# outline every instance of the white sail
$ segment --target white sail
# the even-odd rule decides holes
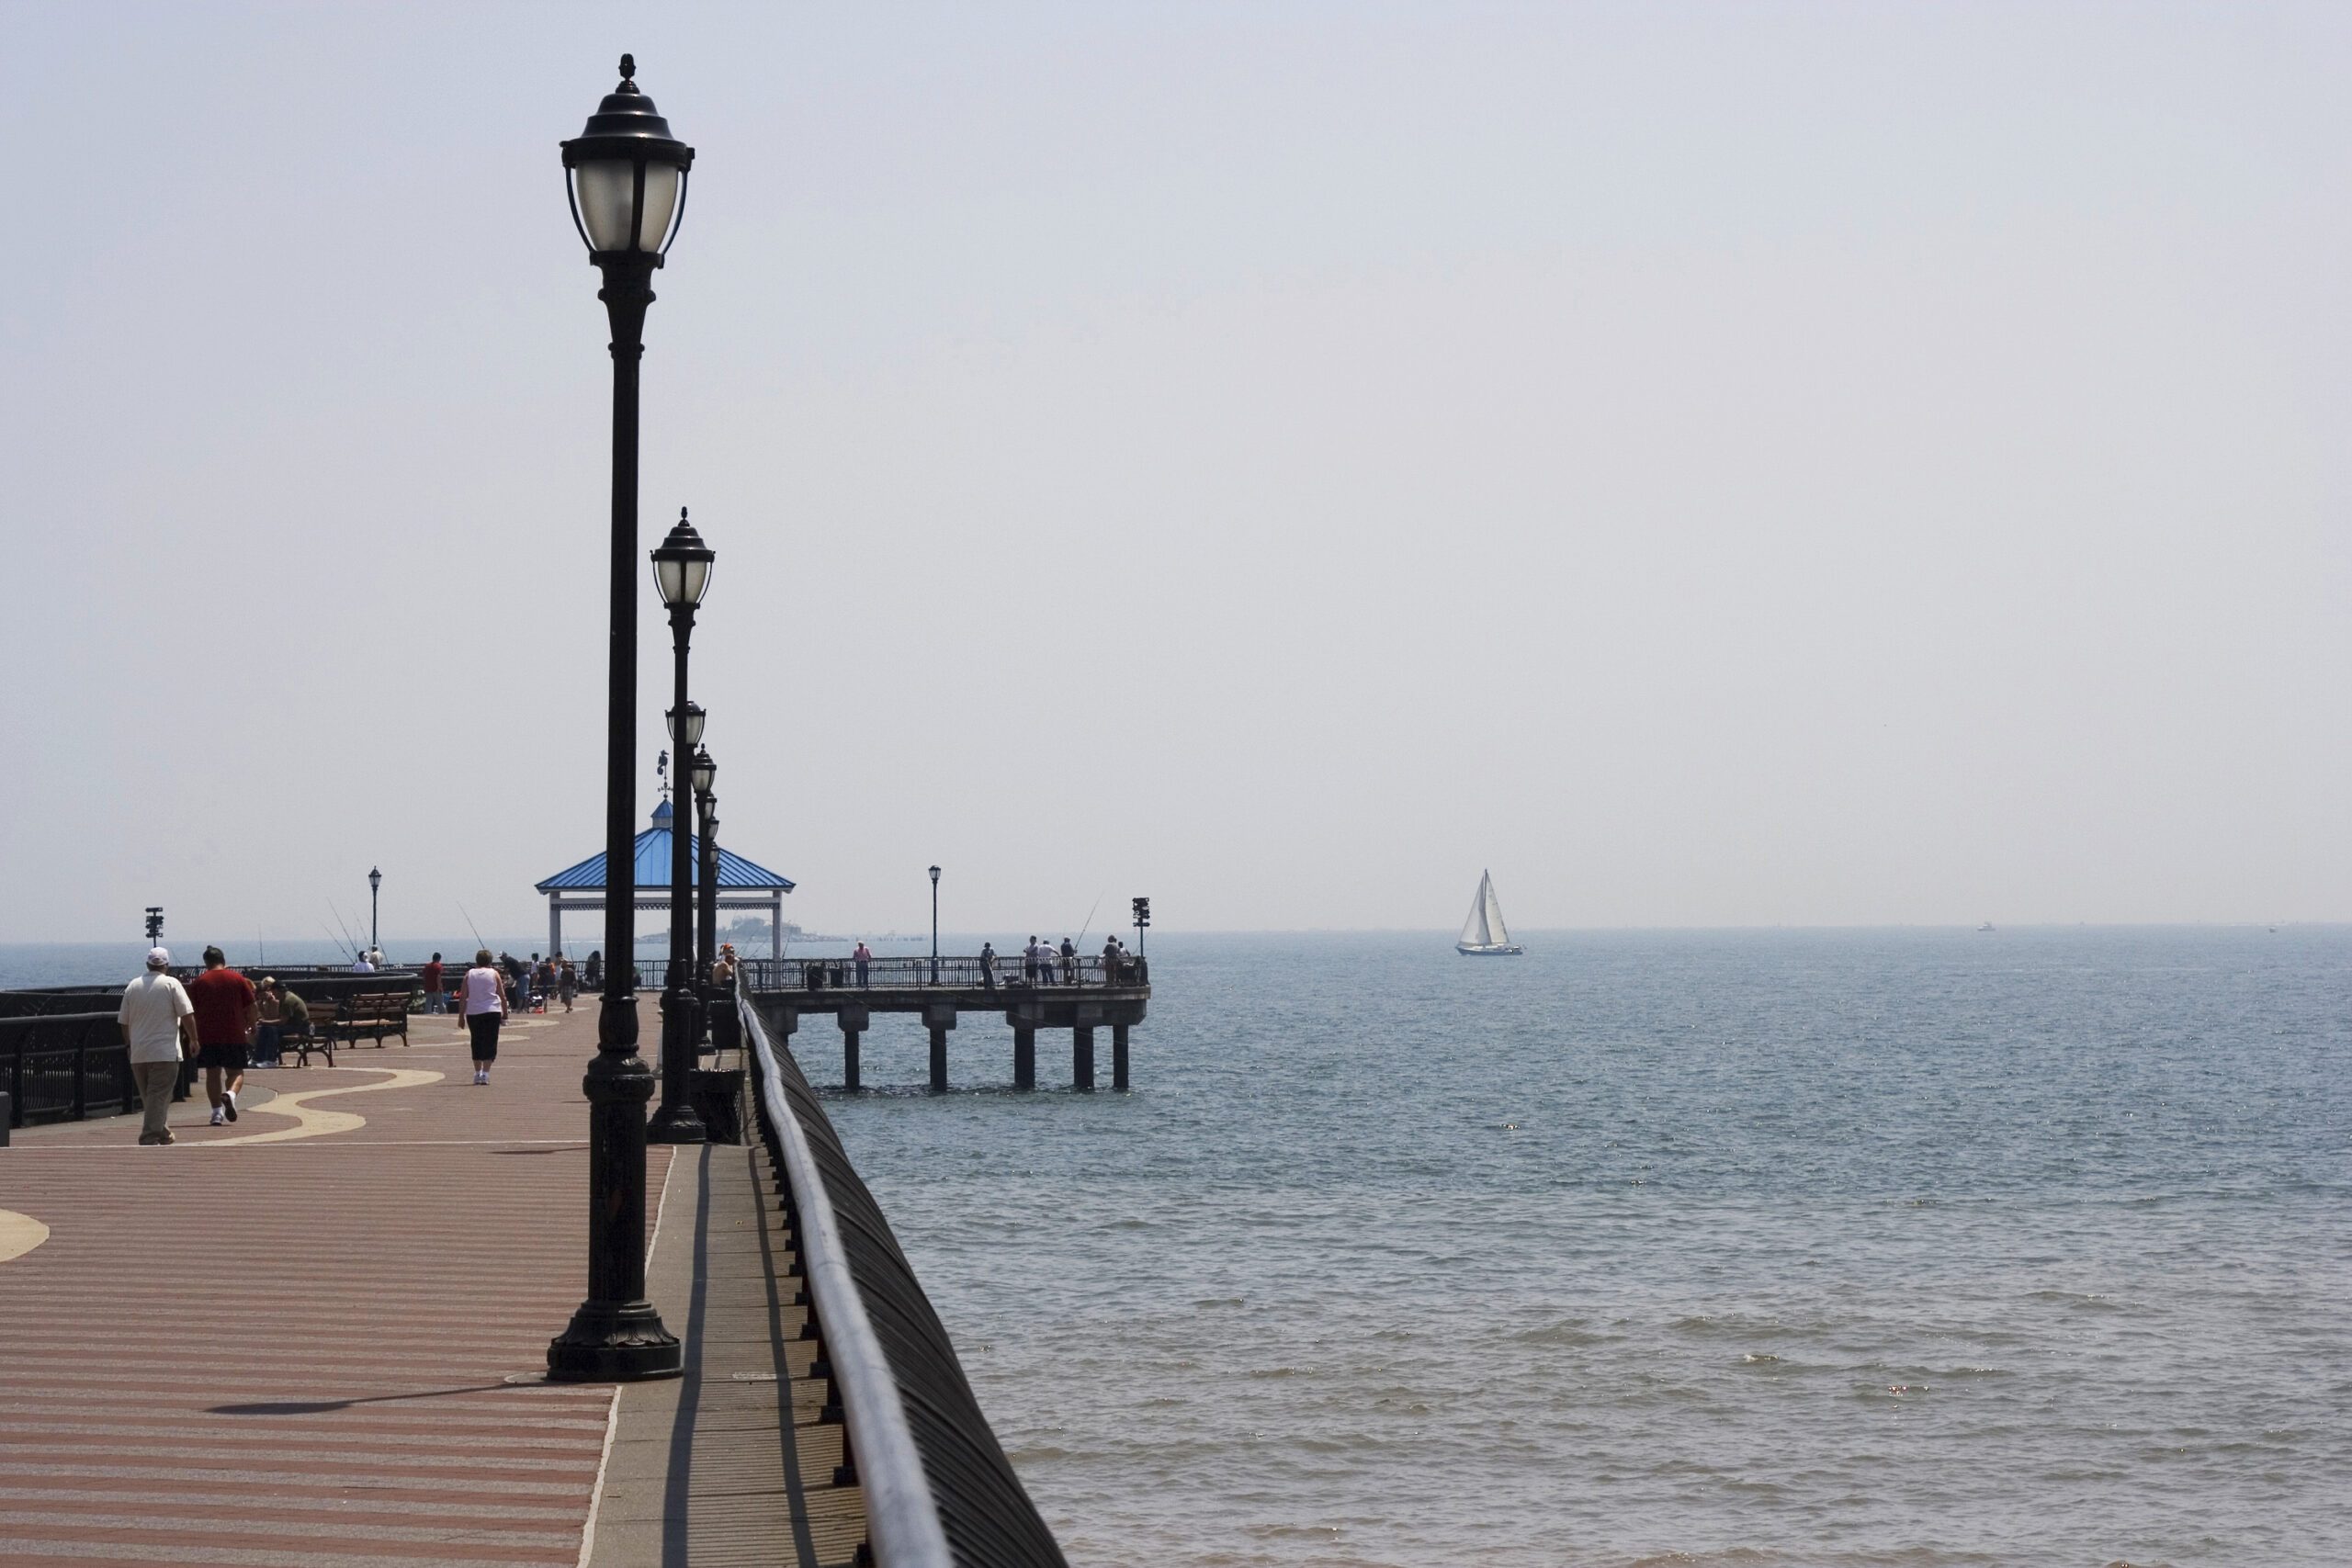
[[[1511,941],[1490,876],[1482,874],[1482,889],[1483,915],[1490,935],[1488,940],[1497,944],[1509,945]]]
[[[1489,933],[1489,909],[1495,909],[1498,919],[1498,907],[1495,903],[1489,876],[1482,872],[1482,880],[1459,940],[1459,946],[1484,946],[1491,944],[1496,939]]]

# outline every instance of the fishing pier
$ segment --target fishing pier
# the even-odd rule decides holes
[[[1112,1089],[1123,1092],[1130,1088],[1130,1030],[1144,1021],[1150,996],[1148,966],[1139,955],[1125,956],[1106,970],[1106,959],[1099,956],[1050,961],[1049,975],[1027,975],[1019,957],[997,961],[989,974],[978,957],[822,958],[744,961],[739,984],[774,1034],[787,1042],[811,1016],[830,1014],[842,1034],[843,1090],[860,1089],[860,1043],[876,1014],[919,1014],[930,1036],[930,1089],[948,1091],[947,1037],[965,1014],[1001,1015],[1012,1031],[1013,1088],[1025,1090],[1036,1088],[1036,1037],[1039,1030],[1069,1030],[1071,1037],[1071,1089],[1086,1092],[1096,1089],[1095,1031],[1109,1029]]]

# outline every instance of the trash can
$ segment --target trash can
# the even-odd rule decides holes
[[[717,1069],[693,1068],[688,1073],[688,1100],[703,1122],[709,1143],[737,1145],[743,1143],[741,1106],[744,1074],[742,1068]]]

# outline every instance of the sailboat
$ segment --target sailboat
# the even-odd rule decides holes
[[[1521,955],[1524,948],[1511,942],[1489,874],[1484,872],[1470,912],[1457,942],[1457,952],[1464,955]]]

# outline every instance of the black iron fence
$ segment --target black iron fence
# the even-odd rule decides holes
[[[820,1336],[844,1409],[860,1483],[865,1490],[876,1568],[952,1562],[959,1568],[1066,1568],[1066,1560],[981,1412],[951,1341],[876,1201],[850,1163],[824,1110],[788,1050],[780,1047],[749,1001],[739,1007],[763,1136],[777,1168],[795,1188],[786,1198],[816,1303]]]
[[[875,957],[862,964],[850,956],[742,960],[740,971],[750,991],[798,991],[817,989],[950,987],[956,988],[1012,988],[1057,987],[1136,987],[1148,984],[1148,967],[1142,955],[1128,954],[1114,962],[1098,955],[1064,958],[1057,954],[1047,963],[1032,965],[1018,953],[998,957],[985,973],[978,956]]]
[[[0,1018],[0,1079],[10,1092],[9,1123],[12,1127],[123,1113],[136,1107],[136,1090],[113,1007],[106,1010]]]
[[[108,987],[95,986],[0,991],[0,1020],[71,1013],[111,1011],[119,1005],[122,986]]]

